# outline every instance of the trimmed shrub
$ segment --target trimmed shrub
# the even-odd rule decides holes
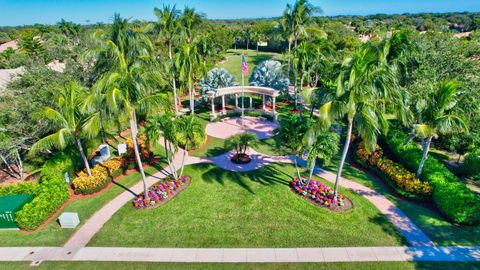
[[[10,184],[2,186],[0,186],[0,196],[14,195],[21,194],[34,194],[38,185],[32,182],[21,182],[14,184]]]
[[[433,188],[432,196],[435,203],[441,212],[451,221],[459,224],[472,225],[480,223],[480,197],[472,191],[454,175],[440,162],[430,155],[424,166],[422,173],[421,178],[431,184]],[[407,139],[407,135],[400,131],[391,131],[389,135],[386,139],[386,144],[391,152],[399,162],[411,171],[416,171],[421,160],[422,152],[415,144],[406,145]]]
[[[383,151],[377,144],[375,152],[369,154],[362,141],[359,145],[355,154],[358,162],[363,166],[374,171],[379,175],[399,194],[408,198],[421,198],[430,196],[432,192],[432,186],[428,183],[415,178],[415,174],[409,171],[399,164],[394,162],[383,155]]]
[[[469,177],[480,178],[480,150],[476,150],[469,153],[466,157],[464,161],[463,168],[464,174]]]
[[[16,215],[16,221],[20,228],[28,230],[35,230],[51,216],[68,200],[70,195],[68,187],[62,177],[60,178],[55,178],[43,177],[41,182],[37,187],[34,193],[34,199],[23,207]]]
[[[89,176],[85,171],[80,172],[77,177],[73,180],[73,183],[75,194],[92,194],[98,192],[111,182],[112,180],[123,172],[122,168],[125,164],[124,160],[120,158],[116,158],[107,161],[102,164],[97,164],[91,171],[93,176]]]

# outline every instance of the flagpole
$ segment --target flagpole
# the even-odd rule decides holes
[[[242,124],[243,126],[244,112],[244,74],[242,71],[242,114],[241,116],[242,120]]]

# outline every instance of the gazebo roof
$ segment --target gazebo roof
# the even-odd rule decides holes
[[[249,86],[244,86],[243,89],[244,93],[249,93],[265,95],[274,97],[278,97],[281,93],[279,91],[272,88],[267,87]],[[209,96],[212,96],[212,94],[216,97],[217,97],[234,94],[238,94],[242,93],[242,86],[236,86],[232,87],[220,88],[215,92],[213,91],[209,92]]]

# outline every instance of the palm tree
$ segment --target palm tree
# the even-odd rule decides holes
[[[105,41],[109,53],[111,66],[109,71],[103,75],[100,82],[104,89],[109,110],[115,114],[129,119],[130,128],[134,147],[134,151],[138,169],[139,170],[143,181],[145,198],[148,198],[146,179],[138,147],[138,135],[137,112],[145,113],[168,107],[168,99],[166,94],[157,92],[163,79],[158,67],[154,61],[153,47],[149,39],[141,33],[137,33],[127,27],[122,27],[114,36],[116,40],[109,38]]]
[[[189,144],[194,148],[195,146],[195,136],[199,134],[203,134],[204,130],[202,125],[194,115],[183,115],[179,120],[178,127],[181,132],[182,138],[185,143],[184,148],[185,146],[184,153],[179,177],[182,177],[185,163],[185,158],[188,151]]]
[[[446,134],[455,131],[462,131],[467,130],[467,126],[461,115],[461,111],[456,108],[457,103],[459,100],[459,85],[453,81],[442,82],[436,91],[426,99],[418,103],[423,105],[418,106],[418,119],[420,123],[414,126],[415,133],[421,138],[423,151],[422,158],[415,177],[420,178],[425,161],[428,159],[428,155],[432,139],[440,134]]]
[[[342,66],[342,71],[338,77],[336,99],[333,101],[325,103],[320,109],[320,118],[327,121],[335,114],[341,117],[345,116],[348,123],[347,134],[335,182],[334,192],[335,200],[338,193],[338,186],[342,171],[349,148],[351,140],[354,125],[367,146],[373,150],[376,144],[377,137],[381,132],[386,133],[388,126],[388,122],[385,117],[386,113],[385,102],[396,104],[403,102],[403,98],[397,86],[397,77],[392,68],[386,64],[385,57],[382,48],[378,48],[372,45],[365,45],[358,50],[352,57],[345,60]]]
[[[168,49],[168,56],[170,60],[171,64],[172,74],[172,80],[174,99],[174,108],[176,113],[178,114],[178,104],[176,84],[175,68],[173,54],[173,42],[180,29],[180,11],[176,9],[175,4],[173,7],[165,6],[161,9],[155,8],[154,11],[158,19],[156,26],[158,33],[158,39],[164,42]]]
[[[308,186],[312,178],[312,176],[316,166],[316,161],[318,158],[323,160],[326,165],[328,165],[332,157],[337,154],[338,150],[339,138],[338,134],[331,132],[329,132],[324,129],[320,131],[320,132],[312,128],[306,135],[304,141],[304,150],[307,151],[307,161],[310,168],[309,176],[307,180],[306,186]]]
[[[256,134],[248,132],[244,132],[246,133],[239,134],[231,137],[227,140],[225,142],[225,148],[230,149],[234,149],[237,155],[245,155],[247,150],[249,146],[254,146],[258,141],[258,137]]]
[[[302,43],[298,48],[298,57],[297,61],[298,61],[297,65],[298,70],[297,74],[299,74],[300,80],[300,93],[304,93],[303,92],[304,79],[310,79],[310,74],[312,73],[312,69],[314,65],[312,63],[312,58],[315,54],[311,46],[306,43]],[[295,87],[295,104],[297,104],[297,100],[298,94],[297,87]],[[300,111],[300,116],[302,116],[303,103],[301,98]]]
[[[186,6],[181,17],[181,21],[183,33],[187,44],[192,44],[195,37],[195,31],[201,23],[203,18],[203,16],[196,12],[196,10],[187,6]]]
[[[292,29],[293,31],[294,45],[296,50],[298,46],[298,41],[301,35],[304,35],[306,32],[306,28],[311,21],[311,19],[314,15],[322,12],[321,8],[313,5],[306,0],[297,0],[292,9],[293,25]]]
[[[161,137],[163,137],[166,157],[170,170],[173,176],[178,179],[177,169],[173,161],[173,158],[178,148],[178,142],[177,135],[178,131],[177,124],[177,120],[174,113],[168,112],[160,116],[157,114],[149,118],[146,125],[146,132],[148,143],[152,143],[153,145],[157,145]]]
[[[301,120],[298,115],[292,114],[287,115],[289,116],[281,117],[279,121],[280,126],[275,132],[275,137],[276,143],[278,148],[287,150],[287,152],[292,153],[296,156],[300,156],[303,148],[304,137],[308,130],[310,126],[310,122]],[[296,169],[298,179],[301,179],[300,172],[298,168],[297,161],[295,157],[294,161]]]
[[[29,152],[30,155],[34,155],[44,150],[49,150],[53,148],[61,150],[65,149],[70,144],[75,143],[78,149],[85,167],[89,176],[91,176],[91,171],[86,154],[83,149],[81,138],[85,131],[84,126],[84,122],[86,118],[79,110],[82,97],[85,93],[84,89],[80,87],[77,83],[73,82],[64,87],[60,93],[57,102],[58,109],[47,107],[43,110],[43,115],[51,124],[56,130],[56,132],[41,139],[32,146]]]
[[[194,90],[195,76],[199,69],[202,68],[202,63],[201,56],[196,45],[192,44],[185,43],[180,49],[176,59],[176,64],[179,69],[179,73],[180,77],[186,80],[189,93],[190,109],[191,114],[194,114]]]
[[[290,80],[291,58],[290,60],[291,52],[291,48],[294,38],[293,34],[294,24],[293,7],[289,4],[287,4],[286,9],[285,9],[282,17],[280,20],[280,25],[282,29],[283,34],[285,35],[288,43],[288,58],[287,73]]]

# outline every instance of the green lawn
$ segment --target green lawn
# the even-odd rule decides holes
[[[19,231],[7,230],[0,230],[0,246],[59,246],[65,243],[75,231],[74,229],[61,229],[58,223],[52,220],[43,230],[30,234],[26,234]],[[114,185],[100,195],[88,198],[77,199],[67,206],[63,211],[66,212],[78,212],[81,223],[77,228],[84,224],[84,222],[106,203],[114,198],[124,191],[126,187],[131,187],[141,179],[139,173],[134,173],[123,177],[119,180],[117,185]],[[164,147],[156,147],[151,149],[159,158],[160,164],[151,167],[145,171],[147,175],[155,173],[159,168],[164,167]]]
[[[470,227],[468,226],[460,226],[454,225],[448,222],[436,212],[424,206],[407,201],[393,196],[390,188],[370,175],[353,167],[347,162],[343,170],[343,176],[351,180],[356,181],[366,186],[370,187],[383,194],[394,203],[433,241],[439,245],[480,245],[480,225]],[[339,156],[333,160],[331,165],[326,168],[336,173],[339,160]]]
[[[262,153],[262,154],[274,156],[282,155],[282,153],[277,149],[275,139],[273,138],[269,138],[267,139],[259,140],[256,146],[251,147],[258,152]]]
[[[240,263],[231,264],[223,263],[216,264],[212,263],[157,263],[145,262],[141,263],[135,262],[56,262],[46,261],[34,269],[54,269],[79,270],[84,269],[88,270],[93,269],[110,269],[114,270],[131,269],[135,269],[139,270],[144,269],[195,270],[219,270],[223,269],[234,270],[293,270],[297,269],[302,270],[355,270],[359,269],[366,270],[404,270],[423,269],[440,270],[477,269],[480,265],[479,263],[437,262],[367,262],[345,263],[271,263],[258,263],[254,264]],[[0,262],[0,269],[32,269],[28,262]]]
[[[313,247],[338,246],[389,246],[405,244],[402,237],[379,211],[371,204],[359,195],[341,189],[353,202],[355,208],[345,213],[337,213],[314,206],[295,195],[289,190],[288,184],[295,170],[292,165],[278,164],[267,166],[255,171],[244,173],[226,171],[211,165],[201,164],[186,167],[186,174],[193,176],[192,184],[172,201],[161,207],[147,211],[136,211],[129,204],[120,209],[92,240],[89,246],[160,247]]]
[[[277,60],[281,61],[283,57],[281,54],[268,52],[260,52],[258,53],[254,50],[229,50],[226,55],[227,60],[218,64],[217,67],[225,68],[232,74],[236,77],[238,82],[241,83],[241,78],[242,74],[241,67],[241,53],[244,52],[246,53],[246,60],[248,64],[249,68],[249,75],[245,77],[245,85],[248,85],[248,80],[251,74],[254,67],[255,66],[262,61],[268,60],[273,57]]]
[[[217,156],[226,152],[230,150],[231,149],[227,149],[224,147],[225,141],[225,140],[219,138],[213,137],[208,137],[207,142],[206,144],[199,149],[194,151],[190,153],[191,156],[200,157],[212,157]]]

